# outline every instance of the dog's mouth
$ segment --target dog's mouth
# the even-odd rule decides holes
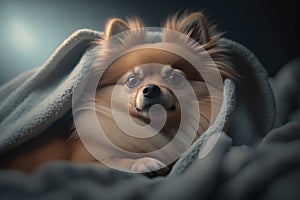
[[[153,105],[160,105],[164,107],[167,112],[168,111],[171,112],[175,112],[176,110],[176,106],[174,105],[168,106],[170,107],[165,107],[166,106],[156,103],[150,103],[152,104],[148,104],[144,106],[141,108],[140,109],[137,105],[136,108],[136,110],[139,112],[149,112],[150,108],[151,108],[152,111],[158,111],[159,109],[160,108]]]

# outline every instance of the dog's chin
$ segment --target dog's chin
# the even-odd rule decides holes
[[[163,106],[159,104],[155,104],[151,105],[146,105],[141,108],[137,107],[137,106],[135,107],[137,112],[148,112],[148,114],[151,108],[151,111],[155,111],[154,112],[162,110],[159,108],[163,107],[163,109],[167,112],[175,112],[176,110],[176,106],[174,105],[172,105],[168,107]],[[159,106],[156,106],[157,105]]]
[[[163,106],[159,104],[154,104],[152,105],[147,105],[140,108],[136,106],[135,109],[135,113],[141,117],[148,122],[150,121],[148,120],[161,120],[165,117],[169,118],[173,116],[177,116],[178,115],[176,106],[174,105],[167,107]]]

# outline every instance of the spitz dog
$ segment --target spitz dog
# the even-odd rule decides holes
[[[109,58],[126,45],[131,45],[146,35],[143,23],[138,18],[131,19],[126,22],[116,17],[107,21],[104,37],[94,42],[94,62],[92,68],[92,78],[97,78],[100,72],[102,73],[95,96],[88,101],[95,101],[95,108],[98,119],[109,139],[117,146],[129,152],[143,153],[152,152],[165,146],[174,138],[182,122],[181,117],[184,113],[180,99],[188,106],[192,98],[186,93],[186,79],[192,87],[196,95],[200,110],[196,133],[192,141],[196,140],[213,122],[216,118],[217,113],[211,113],[212,109],[220,109],[222,103],[223,89],[216,87],[212,94],[209,90],[204,75],[212,76],[210,70],[211,66],[201,66],[204,72],[200,75],[187,60],[171,52],[153,48],[141,48],[135,51],[131,51],[116,58],[105,71],[100,67],[104,60]],[[141,173],[149,172],[164,168],[164,173],[168,172],[166,165],[171,166],[173,162],[171,164],[157,158],[146,156],[141,158],[117,157],[108,157],[102,160],[96,159],[86,148],[78,135],[72,119],[68,125],[64,124],[66,120],[61,120],[52,125],[45,133],[3,156],[2,168],[18,169],[30,172],[43,163],[56,160],[68,160],[76,162],[97,162],[112,165],[118,168]],[[217,32],[215,26],[209,24],[201,12],[191,12],[182,14],[177,14],[167,19],[162,28],[171,32],[179,33],[182,37],[174,38],[171,33],[163,32],[161,36],[165,42],[185,45],[185,50],[194,55],[194,59],[202,59],[199,55],[200,49],[204,50],[210,57],[222,79],[231,78],[235,76],[225,50],[218,46],[217,40],[221,37],[222,33]],[[118,93],[115,97],[115,102],[120,111],[128,111],[132,119],[138,124],[145,126],[149,124],[159,124],[163,119],[160,109],[164,109],[166,118],[162,129],[154,125],[153,129],[158,129],[159,133],[152,137],[144,138],[133,137],[124,133],[115,123],[112,114],[111,104],[114,89]],[[113,37],[127,31],[138,33],[134,36],[121,39],[121,46],[111,49],[107,42]],[[189,119],[185,119],[187,126],[193,122],[193,116]],[[191,45],[185,38],[192,38],[195,43]],[[99,150],[110,151],[104,146],[99,146]],[[177,89],[179,98],[170,87]],[[184,132],[188,134],[189,127]],[[180,142],[175,145],[175,152],[177,146]],[[203,65],[207,62],[203,61]]]

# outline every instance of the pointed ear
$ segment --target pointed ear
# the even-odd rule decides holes
[[[189,15],[182,18],[182,19],[179,23],[179,31],[189,35],[192,38],[202,44],[208,43],[210,39],[210,35],[211,31],[209,26],[204,15],[200,12],[196,12]]]
[[[122,20],[118,18],[112,18],[114,19],[110,19],[106,24],[105,33],[106,39],[107,39],[112,36],[125,31],[129,30],[129,27],[127,23]]]

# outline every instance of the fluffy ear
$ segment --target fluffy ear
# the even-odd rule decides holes
[[[168,19],[165,24],[165,28],[171,29],[188,35],[192,38],[197,41],[201,44],[205,44],[209,42],[211,38],[214,34],[214,27],[210,27],[207,22],[206,18],[204,16],[201,12],[195,12],[190,14],[186,14],[180,17],[177,16],[179,15],[176,15]]]
[[[209,34],[208,25],[206,20],[202,13],[198,12],[191,14],[186,17],[183,18],[180,24],[181,31],[186,33],[189,34],[192,38],[201,43],[206,43],[208,42],[210,38]]]
[[[107,39],[112,36],[122,32],[126,31],[130,29],[127,23],[122,20],[118,18],[115,18],[111,19],[107,22],[105,30],[105,34],[106,38]]]

